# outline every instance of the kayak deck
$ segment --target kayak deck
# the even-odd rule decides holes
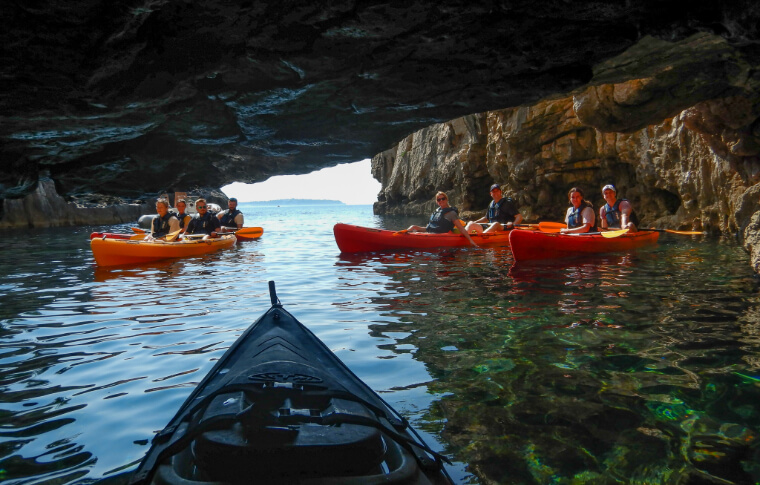
[[[233,234],[212,239],[202,240],[184,240],[173,242],[118,239],[112,238],[92,238],[90,244],[96,263],[100,266],[112,266],[145,263],[164,259],[179,258],[203,255],[219,249],[233,247],[237,240]]]
[[[270,281],[272,305],[226,352],[188,398],[166,428],[155,436],[151,447],[133,477],[131,483],[199,484],[204,483],[251,483],[250,476],[258,483],[339,483],[344,485],[405,483],[412,484],[451,484],[438,454],[429,449],[408,423],[352,372],[312,332],[281,307]]]
[[[606,238],[599,234],[566,234],[517,229],[510,233],[510,245],[515,262],[566,258],[592,254],[623,251],[656,244],[660,233],[652,231],[639,231],[632,233],[628,233],[612,238]]]
[[[440,234],[426,233],[416,233],[378,229],[339,223],[334,226],[334,234],[336,242],[340,250],[345,253],[379,251],[401,249],[424,249],[446,247],[463,247],[472,246],[464,235],[452,232]],[[489,245],[507,245],[509,241],[508,232],[500,232],[480,235],[471,234],[471,238],[478,246]]]

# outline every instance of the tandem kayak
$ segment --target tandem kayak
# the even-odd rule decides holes
[[[586,234],[566,234],[517,229],[510,232],[509,240],[515,262],[534,260],[557,259],[600,253],[623,251],[649,245],[654,245],[657,241],[659,233],[654,231],[639,231],[632,233],[628,233],[612,238],[605,238],[600,233]]]
[[[179,258],[202,255],[219,249],[233,247],[237,238],[233,235],[226,235],[218,238],[203,240],[193,240],[185,239],[173,242],[161,241],[129,240],[104,237],[91,239],[91,247],[96,263],[101,266],[111,266],[143,263],[172,258]]]
[[[274,282],[269,281],[271,308],[252,324],[226,352],[187,399],[165,429],[156,435],[149,450],[131,480],[132,484],[288,483],[360,485],[373,484],[450,484],[451,480],[443,466],[444,457],[431,450],[405,420],[363,382],[310,331],[282,307],[275,293]]]
[[[450,232],[441,234],[425,233],[416,233],[378,229],[339,223],[334,226],[334,234],[336,242],[340,250],[344,253],[378,251],[400,249],[422,249],[446,247],[459,247],[472,246],[463,234]],[[499,244],[508,245],[509,241],[508,232],[495,233],[479,235],[471,234],[471,238],[478,246]]]

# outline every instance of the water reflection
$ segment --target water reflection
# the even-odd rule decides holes
[[[420,252],[342,256],[338,264],[350,271],[367,267],[390,278],[387,289],[406,292],[403,298],[378,296],[373,302],[399,319],[372,328],[373,335],[393,336],[396,354],[412,352],[436,379],[426,384],[439,398],[425,416],[451,446],[449,450],[478,476],[493,483],[619,483],[753,483],[760,479],[760,417],[753,405],[760,396],[758,284],[751,276],[739,277],[729,261],[744,257],[732,247],[706,248],[687,244],[683,247],[617,254],[592,259],[515,268],[508,250]]]

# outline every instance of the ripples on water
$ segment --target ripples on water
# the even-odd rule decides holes
[[[508,248],[340,255],[331,234],[334,221],[394,228],[407,227],[409,220],[373,218],[370,207],[253,208],[242,205],[250,224],[265,226],[264,238],[204,257],[129,268],[96,269],[87,242],[91,230],[127,231],[130,226],[51,229],[2,233],[5,250],[0,257],[0,481],[11,483],[107,481],[122,483],[148,448],[151,437],[166,424],[193,387],[242,331],[269,306],[266,282],[275,279],[284,307],[310,327],[342,360],[412,422],[435,446],[458,461],[450,470],[463,483],[752,483],[760,481],[760,419],[756,406],[760,393],[760,317],[757,280],[751,275],[746,254],[733,242],[664,235],[655,249],[514,269]]]

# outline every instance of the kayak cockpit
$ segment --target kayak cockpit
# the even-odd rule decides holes
[[[450,480],[443,467],[444,458],[429,448],[403,418],[360,380],[311,332],[281,307],[271,284],[272,307],[235,342],[199,385],[167,427],[154,438],[151,448],[133,478],[132,483],[191,484],[224,483],[335,483],[348,485],[371,484],[449,484]]]

